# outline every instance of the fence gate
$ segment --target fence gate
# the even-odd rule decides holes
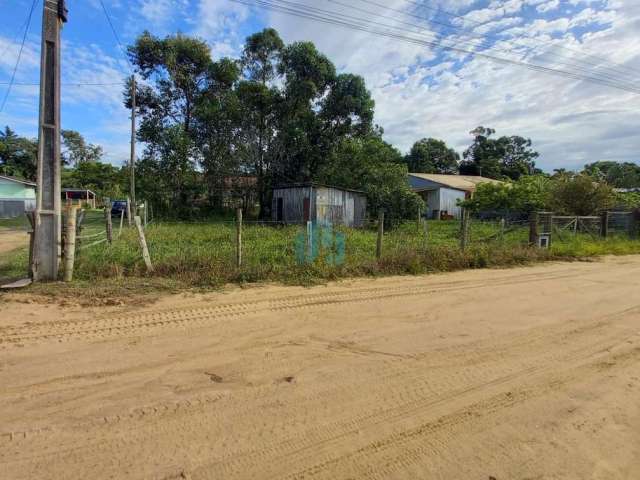
[[[576,235],[579,233],[588,234],[594,236],[600,236],[601,230],[601,218],[597,216],[552,216],[551,222],[552,226],[552,232],[560,238],[564,235]]]

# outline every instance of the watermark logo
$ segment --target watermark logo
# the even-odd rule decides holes
[[[333,266],[338,266],[344,264],[345,258],[345,249],[346,241],[344,233],[335,231],[332,224],[328,223],[314,222],[307,222],[306,231],[301,232],[296,236],[295,245],[296,257],[299,264],[309,264],[314,262],[319,259],[328,265]]]

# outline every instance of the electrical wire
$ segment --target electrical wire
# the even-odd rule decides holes
[[[361,24],[339,19],[338,16],[344,16],[337,13],[319,9],[313,10],[325,12],[321,14],[313,11],[279,5],[274,0],[230,0],[230,1],[252,7],[260,7],[267,10],[274,11],[327,24],[338,26],[352,30],[364,32],[409,43],[475,56],[503,64],[525,67],[531,70],[578,80],[582,80],[637,94],[640,94],[640,87],[635,87],[618,82],[589,75],[584,75],[570,70],[563,70],[549,67],[491,55],[487,53],[470,50],[458,46],[446,45],[436,41],[423,40],[397,32],[397,28],[390,25],[386,25],[389,30],[374,29]]]
[[[13,70],[11,79],[3,100],[2,104],[0,106],[0,113],[4,110],[7,101],[13,86],[18,68],[20,63],[25,44],[34,10],[37,2],[37,0],[33,0],[28,16],[21,44],[16,62]]]
[[[116,83],[62,83],[61,86],[70,86],[74,87],[89,86],[113,86],[126,85],[126,82],[118,82]],[[39,86],[41,83],[30,83],[14,82],[13,85],[18,86]],[[8,85],[10,82],[0,82],[0,85]]]
[[[99,0],[103,11],[113,34],[122,52],[124,57],[133,71],[133,66],[127,54],[127,52],[119,37],[103,0]]]
[[[573,48],[558,44],[552,41],[533,37],[525,34],[517,35],[517,38],[524,39],[532,39],[555,47],[564,50],[576,53],[602,61],[607,62],[620,68],[635,72],[636,76],[640,72],[640,69],[631,66],[621,65],[611,61],[610,59],[596,55],[592,53],[586,52]],[[424,9],[436,12],[436,14],[441,13],[451,17],[457,18],[463,21],[480,26],[485,26],[487,22],[482,22],[468,18],[464,15],[441,9],[443,8],[429,6],[423,2],[419,2],[414,0],[401,0],[405,3],[414,5],[416,9]],[[368,1],[366,0],[358,0],[361,1]]]
[[[460,31],[459,34],[479,40],[484,48],[500,51],[505,51],[493,48],[497,42],[503,43],[512,46],[512,48],[506,51],[513,54],[514,48],[523,47],[530,53],[534,52],[539,46],[526,45],[516,40],[510,40],[499,37],[495,35],[485,35],[467,31],[460,27],[447,23],[431,19],[427,17],[415,14],[399,9],[392,8],[371,0],[357,0],[363,3],[375,6],[379,8],[406,16],[418,19],[428,23],[443,26],[447,28]],[[610,67],[603,66],[603,61],[596,62],[581,58],[568,57],[550,50],[545,50],[542,54],[562,59],[557,64],[571,67],[591,73],[593,67],[608,70],[597,74],[616,79],[616,75],[621,76],[622,81],[633,82],[637,77],[637,72],[623,72],[624,69],[629,70],[627,67],[615,64]],[[371,15],[377,15],[377,12],[373,12],[351,5],[343,3],[337,0],[327,0],[330,2],[357,11]],[[392,20],[418,28],[424,28],[424,26],[404,22],[392,17],[385,17]],[[550,45],[557,46],[554,42],[542,41]],[[539,41],[531,37],[526,37],[537,42]],[[605,62],[612,63],[605,59]],[[492,43],[488,42],[490,39]]]

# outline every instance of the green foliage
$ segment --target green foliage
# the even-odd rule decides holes
[[[612,207],[615,202],[615,195],[612,187],[602,182],[598,182],[593,178],[584,174],[571,176],[563,176],[553,181],[551,188],[551,193],[549,205],[549,209],[557,213],[571,215],[595,215]]]
[[[448,147],[444,141],[431,138],[423,138],[412,146],[410,153],[406,156],[404,160],[407,165],[410,172],[415,173],[446,174],[455,174],[458,170],[458,165],[460,158],[459,154],[452,149]]]
[[[499,184],[488,183],[480,184],[472,198],[463,202],[463,206],[476,212],[485,211],[516,212],[528,212],[546,209],[550,203],[551,183],[547,177],[540,175],[522,177],[518,181]]]
[[[615,192],[615,206],[620,208],[624,210],[634,210],[640,208],[640,192]]]
[[[589,175],[599,180],[607,183],[615,188],[640,188],[640,165],[628,162],[622,163],[611,161],[599,161],[585,166],[584,173]]]
[[[65,169],[62,173],[62,187],[73,188],[88,189],[94,191],[99,199],[106,197],[113,199],[121,199],[125,197],[128,189],[128,169],[125,168],[121,169],[109,164],[97,162],[80,162],[76,168],[70,169]]]
[[[362,78],[348,74],[337,75],[335,66],[308,41],[285,45],[275,30],[266,29],[249,37],[240,60],[222,59],[215,63],[205,42],[182,35],[157,38],[145,31],[129,49],[130,57],[138,72],[151,84],[138,88],[137,95],[141,122],[137,137],[147,145],[138,169],[148,175],[140,184],[141,194],[151,199],[163,210],[175,214],[185,207],[206,204],[208,208],[221,208],[225,178],[250,175],[256,177],[261,216],[269,216],[271,186],[275,184],[317,180],[320,171],[343,139],[367,135],[371,129],[374,104]],[[125,91],[125,105],[130,106],[130,95]]]
[[[16,135],[7,125],[3,131],[0,131],[0,174],[22,178],[29,180],[35,181],[36,176],[37,158],[37,152],[38,148],[37,141]]]
[[[84,163],[89,163],[100,162],[103,154],[103,150],[101,146],[87,143],[84,138],[79,132],[71,130],[61,130],[63,148],[62,155],[62,163],[78,167]]]
[[[84,299],[89,289],[102,285],[108,294],[113,294],[114,286],[147,290],[142,285],[198,287],[218,286],[230,282],[280,281],[291,284],[306,284],[345,277],[378,275],[417,274],[475,268],[514,266],[547,260],[582,259],[609,254],[623,255],[640,253],[640,241],[617,237],[604,240],[581,234],[555,239],[550,251],[527,247],[528,229],[526,224],[500,239],[498,223],[473,221],[471,225],[471,243],[466,251],[459,249],[459,221],[429,221],[426,230],[416,228],[415,222],[407,222],[385,233],[382,260],[376,261],[376,232],[372,229],[338,229],[345,237],[345,263],[340,265],[324,261],[323,251],[312,264],[299,264],[295,253],[296,237],[305,231],[302,227],[271,227],[247,224],[244,229],[243,267],[235,268],[235,225],[231,222],[191,223],[162,223],[150,225],[145,231],[155,269],[154,277],[148,277],[139,249],[137,235],[134,229],[125,228],[121,237],[116,239],[112,245],[100,244],[81,251],[77,258],[74,284],[59,288],[72,288],[82,284]],[[0,256],[0,278],[18,278],[24,275],[28,258],[27,249],[23,248]],[[138,277],[146,277],[143,283]]]
[[[481,175],[489,178],[518,180],[521,176],[530,175],[537,172],[535,168],[535,159],[540,155],[533,150],[531,140],[518,136],[491,138],[495,133],[494,129],[479,126],[471,133],[475,136],[472,145],[463,153],[464,159],[460,166],[460,173],[468,175]]]
[[[391,222],[397,222],[402,219],[415,218],[419,208],[424,209],[424,201],[409,188],[407,180],[407,167],[401,163],[402,157],[399,151],[387,143],[378,135],[371,135],[364,138],[352,138],[344,140],[334,152],[329,162],[320,173],[319,178],[324,183],[360,190],[365,192],[367,196],[369,213],[374,219],[381,209],[385,211],[387,220]]]
[[[511,182],[500,185],[488,184],[480,184],[472,199],[464,201],[462,205],[475,211],[508,211],[525,213],[533,211],[548,210],[560,214],[585,216],[598,214],[603,211],[612,207],[616,204],[616,197],[611,187],[605,183],[601,183],[586,175],[578,175],[562,174],[550,178],[542,175],[526,176],[515,182]]]

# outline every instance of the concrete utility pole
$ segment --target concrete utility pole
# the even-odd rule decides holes
[[[41,62],[39,130],[37,169],[37,194],[36,207],[35,250],[32,268],[34,280],[38,281],[57,280],[61,253],[61,206],[60,177],[61,173],[60,154],[60,34],[62,23],[67,22],[67,12],[65,0],[45,0],[43,7]]]
[[[136,82],[135,75],[132,75],[131,80],[132,89],[131,92],[132,99],[131,118],[131,143],[130,166],[131,177],[130,178],[130,195],[134,208],[135,213],[136,200],[135,179],[136,137]]]

